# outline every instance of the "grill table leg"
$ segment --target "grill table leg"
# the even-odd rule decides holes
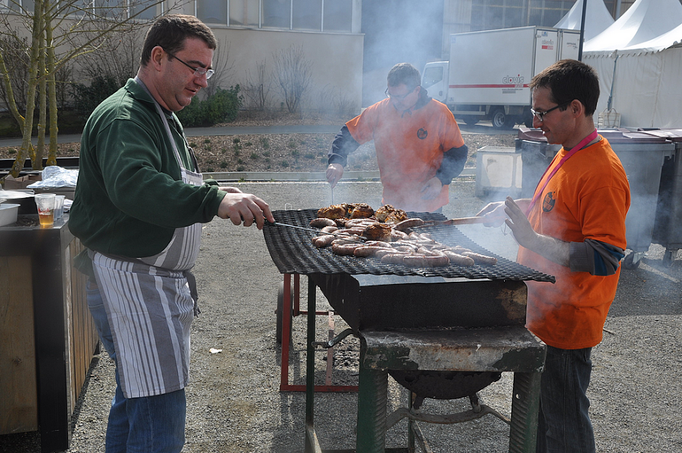
[[[388,371],[384,370],[370,369],[364,366],[364,354],[365,348],[361,347],[358,404],[357,431],[356,448],[358,452],[369,453],[384,453],[385,449],[387,393],[388,383]]]
[[[323,311],[316,311],[314,305],[312,311],[308,310],[300,310],[300,274],[288,274],[284,274],[283,279],[281,329],[282,333],[281,350],[281,356],[280,391],[287,391],[306,392],[306,384],[289,384],[289,362],[291,345],[292,325],[293,316],[306,315],[306,316],[327,315],[333,315],[333,312]],[[315,385],[315,391],[322,392],[356,392],[359,386],[347,385],[330,385],[329,378],[324,385]],[[314,298],[315,296],[316,287],[309,278],[309,284]],[[293,285],[293,292],[291,280],[292,275],[294,276]],[[309,341],[314,341],[314,335]],[[333,364],[333,360],[328,362]]]
[[[514,376],[509,452],[512,453],[530,453],[536,451],[537,428],[540,396],[540,387],[541,373],[535,372],[522,373],[517,371]]]

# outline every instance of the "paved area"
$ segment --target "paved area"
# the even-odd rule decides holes
[[[220,219],[204,226],[201,251],[196,271],[203,314],[193,322],[191,380],[188,393],[187,453],[262,453],[302,453],[305,419],[305,395],[279,391],[281,347],[275,341],[275,308],[281,277],[269,256],[261,232],[253,228],[236,227]],[[654,243],[638,268],[623,270],[618,292],[609,314],[602,343],[593,350],[594,372],[589,394],[599,452],[682,452],[682,381],[678,378],[682,362],[682,255],[669,265],[662,263],[663,247]],[[113,390],[113,365],[104,356],[95,363],[85,396],[80,404],[69,453],[101,453],[107,413]],[[508,451],[509,426],[495,417],[487,416],[476,421],[454,425],[421,424],[434,452],[494,453]],[[354,447],[357,394],[319,394],[315,400],[315,424],[323,449],[346,449]],[[331,203],[328,184],[313,182],[234,183],[243,191],[254,193],[266,199],[275,210],[313,208]],[[451,187],[451,202],[443,212],[448,217],[474,215],[487,201],[474,196],[474,181],[458,178]],[[471,225],[460,228],[470,237],[496,254],[511,258],[516,254],[516,242],[500,229]],[[335,193],[335,201],[366,202],[378,207],[382,186],[375,182],[341,182]],[[482,400],[504,414],[509,414],[512,400],[511,375],[507,372],[501,380],[481,391]],[[299,316],[294,319],[294,343],[290,369],[292,382],[303,382],[305,317]],[[38,453],[41,449],[34,433],[7,439],[0,435],[0,453]],[[438,413],[450,413],[469,408],[466,400],[440,401],[428,400],[423,410]],[[403,421],[387,432],[387,447],[405,446],[406,425]],[[343,382],[357,379],[354,362],[341,360],[333,376]],[[405,391],[391,380],[389,391],[389,412],[404,405]],[[336,350],[342,360],[357,346],[357,340],[349,338]],[[319,338],[326,339],[326,324],[322,319],[318,320]],[[324,362],[320,356],[318,378],[324,381]],[[302,300],[306,300],[306,279],[302,279]],[[321,295],[318,299],[320,309],[327,308]],[[211,348],[221,349],[221,353],[210,353]]]

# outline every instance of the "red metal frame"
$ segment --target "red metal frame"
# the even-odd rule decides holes
[[[300,274],[288,274],[284,274],[283,289],[282,317],[281,366],[281,374],[280,391],[289,391],[306,392],[306,385],[295,385],[289,383],[289,365],[291,334],[291,328],[293,316],[305,315],[309,315],[309,312],[305,310],[300,310]],[[338,385],[331,385],[332,370],[333,364],[333,348],[327,349],[327,368],[326,372],[325,385],[314,385],[314,391],[319,392],[358,392],[358,386]],[[328,316],[330,327],[330,340],[333,332],[333,312],[327,311],[316,311],[314,315],[323,315]],[[291,298],[291,276],[294,276],[293,297],[293,302]],[[307,341],[314,341],[314,339],[308,338]],[[293,307],[290,311],[286,307]]]

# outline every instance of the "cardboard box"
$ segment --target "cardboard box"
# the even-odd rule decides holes
[[[10,190],[25,189],[29,185],[38,181],[41,181],[41,177],[40,173],[35,175],[27,175],[14,178],[9,174],[5,179],[3,186],[5,190]]]

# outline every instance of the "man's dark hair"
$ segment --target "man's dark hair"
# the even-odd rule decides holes
[[[557,62],[542,71],[531,80],[530,86],[531,90],[538,88],[549,88],[551,100],[560,105],[564,105],[560,110],[565,110],[570,102],[576,98],[584,105],[586,117],[593,115],[596,109],[600,92],[598,75],[592,67],[577,60],[565,59]]]
[[[194,16],[175,14],[160,17],[151,27],[148,31],[145,40],[141,56],[141,65],[145,67],[151,57],[152,49],[157,46],[161,46],[167,53],[174,54],[183,50],[186,38],[198,38],[203,40],[207,44],[210,49],[216,49],[217,45],[217,41],[210,28]]]
[[[387,78],[388,86],[393,87],[397,86],[401,84],[405,84],[409,90],[413,90],[418,86],[420,86],[421,78],[419,70],[409,63],[398,63],[389,72]]]

